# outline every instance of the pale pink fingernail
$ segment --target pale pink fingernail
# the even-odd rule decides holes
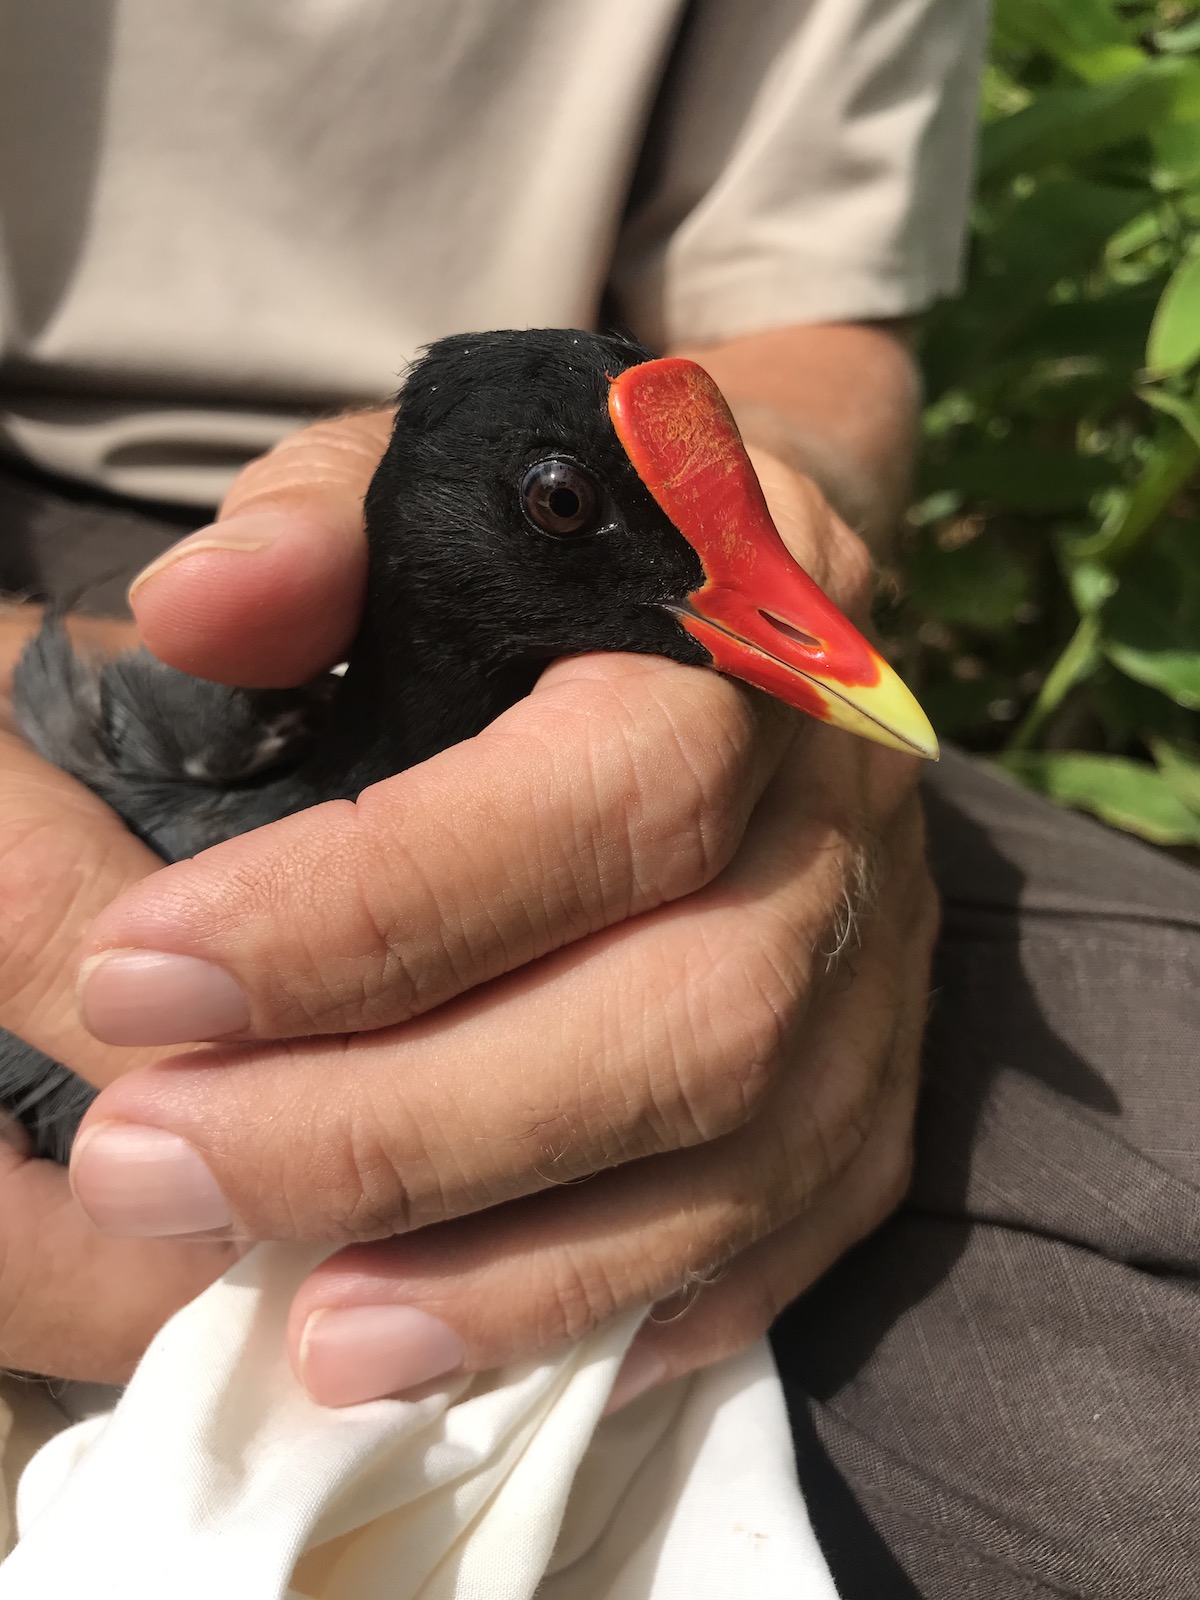
[[[137,575],[129,587],[128,598],[132,601],[142,586],[168,568],[199,553],[214,550],[252,552],[264,549],[295,524],[295,519],[286,513],[275,511],[260,511],[231,517],[202,528],[172,546]]]
[[[627,1406],[644,1393],[664,1381],[668,1371],[667,1363],[653,1352],[635,1345],[628,1351],[615,1379],[603,1415],[607,1416]]]
[[[78,1006],[82,1022],[95,1037],[107,1043],[122,1045],[163,1045],[209,1040],[244,1031],[250,1026],[249,1002],[236,980],[222,967],[196,957],[144,950],[110,950],[89,959],[81,965],[78,988]]]
[[[397,1394],[460,1368],[466,1356],[465,1342],[448,1324],[412,1306],[377,1304],[346,1308],[322,1308],[310,1314],[302,1334],[298,1361],[301,1380],[313,1399],[325,1406],[343,1406]]]
[[[110,1122],[84,1129],[75,1141],[70,1167],[70,1186],[81,1207],[101,1232],[125,1237],[172,1237],[203,1234],[232,1226],[232,1212],[209,1168],[198,1153],[181,1138],[165,1130],[148,1126]]]

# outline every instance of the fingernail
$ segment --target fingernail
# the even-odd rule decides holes
[[[144,950],[109,950],[81,964],[77,994],[78,1009],[85,1027],[102,1042],[120,1045],[165,1045],[214,1039],[246,1030],[251,1022],[249,1004],[237,981],[221,966],[191,956]]]
[[[202,1157],[180,1137],[159,1128],[123,1123],[102,1123],[84,1130],[75,1141],[69,1172],[72,1193],[97,1228],[104,1233],[128,1237],[169,1237],[204,1234],[231,1227],[233,1220],[229,1206]]]
[[[217,550],[252,552],[260,550],[274,542],[295,521],[287,513],[273,511],[264,511],[231,517],[200,529],[172,546],[135,577],[128,590],[130,603],[143,585],[166,569],[201,552]]]
[[[628,1351],[615,1379],[603,1415],[608,1416],[630,1404],[636,1399],[665,1380],[668,1370],[666,1362],[652,1351],[635,1346]]]
[[[298,1362],[302,1382],[314,1400],[325,1406],[344,1406],[400,1393],[462,1367],[467,1348],[459,1335],[444,1322],[414,1307],[399,1305],[368,1305],[349,1308],[323,1308],[310,1314],[301,1337]]]

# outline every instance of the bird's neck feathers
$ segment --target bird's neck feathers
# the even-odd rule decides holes
[[[368,785],[406,769],[475,734],[531,690],[542,664],[525,661],[480,661],[460,632],[457,637],[439,621],[423,616],[418,608],[374,602],[368,608],[334,704],[318,760],[325,776],[322,785],[352,796]]]

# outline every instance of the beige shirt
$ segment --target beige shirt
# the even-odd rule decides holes
[[[315,0],[0,0],[0,442],[51,468],[127,493],[203,503],[217,499],[237,466],[310,413],[388,396],[413,351],[440,334],[477,327],[623,323],[657,349],[803,321],[894,316],[917,310],[958,284],[985,0]]]

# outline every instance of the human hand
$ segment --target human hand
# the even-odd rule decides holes
[[[14,733],[7,695],[12,666],[40,620],[35,608],[10,607],[0,613],[0,905],[0,1024],[100,1084],[150,1054],[99,1044],[77,1021],[72,994],[76,947],[92,919],[117,893],[161,864],[95,796],[40,758]],[[104,1238],[72,1199],[65,1170],[32,1157],[21,1127],[4,1119],[0,1140],[0,1367],[110,1382],[126,1380],[149,1339],[166,1318],[226,1269],[238,1253],[231,1244],[190,1247],[168,1241]],[[78,642],[114,650],[133,642],[131,629],[120,624],[82,621],[71,626]]]
[[[372,1240],[334,1256],[300,1291],[291,1324],[292,1361],[317,1397],[335,1402],[405,1387],[454,1366],[487,1367],[579,1333],[626,1305],[700,1291],[684,1316],[646,1327],[621,1379],[625,1394],[736,1349],[896,1203],[906,1178],[915,1071],[936,910],[924,863],[912,761],[797,718],[715,676],[644,658],[587,658],[556,665],[532,695],[473,741],[369,791],[356,806],[325,805],[169,869],[122,899],[96,924],[87,952],[156,950],[190,958],[163,995],[162,973],[116,956],[89,966],[82,997],[93,1031],[113,1039],[176,1043],[182,983],[192,1000],[186,1031],[201,1032],[203,1005],[240,1039],[302,1042],[229,1047],[130,1073],[90,1113],[73,1165],[77,1193],[103,1227],[141,1235],[228,1227],[246,1236]],[[302,437],[248,473],[238,508],[258,516],[258,549],[193,548],[139,586],[136,609],[150,644],[179,666],[229,677],[269,683],[235,629],[220,660],[220,620],[267,592],[271,567],[294,585],[282,609],[321,617],[324,661],[339,652],[355,607],[356,538],[354,471],[364,486],[379,447],[333,445],[329,435],[364,419],[324,425],[323,463],[307,478]],[[808,481],[767,459],[761,476],[778,523],[801,560],[845,608],[861,612],[869,570],[862,549]],[[289,675],[324,663],[297,658],[295,625],[280,635]]]
[[[94,917],[122,890],[162,865],[95,795],[37,756],[19,736],[10,701],[12,667],[41,622],[40,607],[0,604],[0,904],[0,1028],[8,1029],[99,1086],[158,1053],[100,1044],[78,1021],[73,994],[78,943]],[[286,462],[287,484],[272,495],[267,524],[286,525],[289,543],[281,571],[269,558],[258,565],[259,579],[243,583],[218,542],[240,531],[231,520],[183,544],[217,542],[200,584],[189,587],[187,570],[166,592],[172,642],[184,654],[190,638],[202,641],[191,666],[229,681],[298,682],[330,664],[355,627],[362,589],[361,451],[368,476],[388,437],[388,415],[378,411],[351,425],[308,430],[297,462],[288,442],[236,484],[226,506],[234,514]],[[101,1236],[71,1196],[66,1171],[33,1158],[21,1126],[0,1116],[0,1367],[95,1381],[124,1382],[161,1323],[233,1264],[240,1250],[229,1242],[182,1245],[168,1240],[126,1240]],[[133,623],[72,616],[67,623],[76,647],[109,656],[140,642]],[[282,621],[272,627],[277,601]]]

